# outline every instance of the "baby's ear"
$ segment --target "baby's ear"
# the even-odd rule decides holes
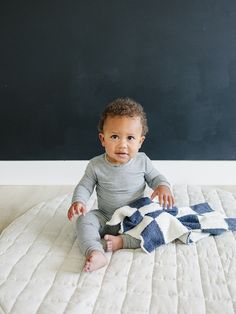
[[[99,138],[102,145],[104,148],[104,134],[103,133],[99,133]]]
[[[144,143],[145,137],[146,136],[141,136],[140,141],[140,146],[141,148],[143,141]]]

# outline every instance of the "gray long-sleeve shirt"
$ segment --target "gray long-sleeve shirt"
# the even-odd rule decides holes
[[[170,189],[170,185],[165,177],[158,172],[156,168],[152,165],[151,160],[147,157],[145,153],[139,152],[135,157],[125,164],[117,165],[113,165],[107,161],[104,154],[95,157],[90,160],[85,171],[84,175],[76,187],[73,194],[72,203],[78,201],[86,204],[92,194],[95,187],[98,201],[98,207],[106,216],[110,217],[117,208],[124,206],[137,199],[143,196],[146,184],[154,190],[158,185],[167,185]]]

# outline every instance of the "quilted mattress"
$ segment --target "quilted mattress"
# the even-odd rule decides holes
[[[86,273],[82,271],[85,259],[79,251],[73,226],[67,219],[66,215],[71,199],[71,195],[67,194],[33,207],[7,227],[0,236],[0,313],[37,313],[44,314],[51,313],[108,314],[125,313],[129,314],[154,313],[236,313],[236,233],[229,231],[219,236],[206,238],[194,244],[186,245],[177,241],[160,247],[150,254],[144,253],[141,249],[131,250],[120,250],[114,253],[106,253],[109,261],[107,266],[92,273]],[[179,185],[173,187],[177,207],[204,202],[208,202],[214,209],[223,213],[230,217],[236,217],[236,194],[218,189],[212,189],[208,187]],[[90,207],[94,205],[95,197],[90,200]]]

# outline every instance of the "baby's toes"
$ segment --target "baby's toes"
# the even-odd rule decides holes
[[[107,251],[110,252],[112,251],[112,241],[107,241]]]

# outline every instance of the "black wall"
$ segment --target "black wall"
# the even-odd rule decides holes
[[[54,0],[40,1],[1,1],[0,36],[0,160],[62,160],[88,159],[102,152],[97,135],[97,124],[100,113],[108,102],[118,97],[127,96],[134,98],[144,106],[149,122],[150,131],[143,148],[151,159],[215,160],[219,159],[232,160],[236,158],[236,2],[232,0],[194,0],[146,1],[136,0],[104,1],[75,0],[67,1]]]

